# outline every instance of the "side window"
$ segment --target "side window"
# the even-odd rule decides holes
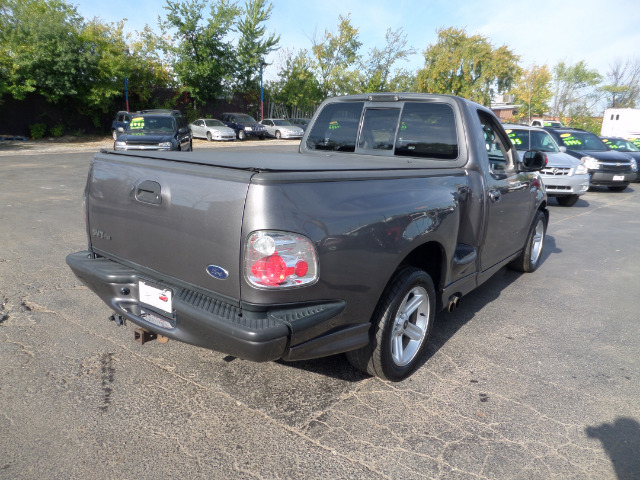
[[[358,132],[358,128],[364,104],[363,102],[337,102],[326,105],[318,116],[310,133],[307,139],[307,148],[314,150],[324,150],[350,152],[354,152],[356,147],[356,140]]]
[[[407,102],[404,106],[400,120],[395,147],[395,155],[420,157],[447,160],[455,160],[458,156],[458,146],[456,124],[454,111],[450,105],[441,103],[421,102]]]
[[[479,111],[478,114],[481,125],[484,138],[485,147],[488,157],[491,172],[498,174],[504,172],[513,166],[509,152],[511,146],[509,140],[503,137],[500,128],[495,120],[484,112]]]

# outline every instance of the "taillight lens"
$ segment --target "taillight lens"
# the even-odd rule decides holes
[[[247,239],[244,261],[245,277],[251,285],[263,288],[288,288],[308,285],[316,282],[318,278],[317,256],[313,245],[307,237],[294,233],[275,231],[258,231],[250,234]]]

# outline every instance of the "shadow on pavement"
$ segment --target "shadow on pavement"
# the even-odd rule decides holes
[[[588,437],[600,440],[604,449],[610,458],[618,479],[623,480],[640,479],[640,423],[634,419],[628,418],[617,418],[613,424],[604,423],[596,427],[588,427],[584,430]]]

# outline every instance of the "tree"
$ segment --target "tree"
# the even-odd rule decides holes
[[[421,92],[441,93],[457,95],[488,105],[495,94],[509,90],[520,74],[519,57],[505,46],[494,48],[487,38],[479,34],[468,36],[465,30],[452,27],[439,29],[437,43],[429,46],[425,52],[425,67],[417,73],[417,90]]]
[[[237,29],[241,36],[238,42],[237,53],[237,59],[238,65],[236,79],[237,77],[236,89],[246,97],[257,95],[260,68],[265,62],[265,57],[277,47],[280,37],[273,34],[266,36],[266,29],[263,24],[270,18],[273,4],[265,5],[265,0],[247,0],[245,5],[244,16],[238,23]]]
[[[617,58],[611,65],[606,77],[607,82],[602,88],[604,94],[606,99],[606,108],[633,108],[637,105],[640,94],[640,62],[638,59],[632,60],[629,59],[624,62]]]
[[[402,33],[402,27],[394,31],[389,28],[385,34],[386,46],[380,51],[376,46],[369,51],[369,57],[362,62],[362,92],[387,92],[392,90],[392,82],[391,74],[393,67],[398,61],[406,59],[410,55],[416,53],[415,49],[407,47],[407,36]]]
[[[0,35],[0,61],[5,84],[3,88],[17,99],[23,99],[27,93],[36,92],[52,103],[56,103],[80,95],[88,88],[95,73],[96,66],[92,58],[94,54],[80,36],[84,25],[76,9],[60,0],[5,0],[2,9],[2,31]]]
[[[160,26],[164,34],[169,34],[172,41],[165,44],[164,50],[170,57],[170,63],[182,91],[187,92],[194,100],[202,102],[219,98],[229,93],[235,77],[236,63],[233,44],[228,36],[241,12],[237,5],[226,0],[220,0],[210,5],[209,13],[205,11],[207,0],[168,1],[164,7],[168,14],[165,21],[160,20]]]
[[[357,71],[352,68],[357,65],[359,58],[358,51],[362,44],[358,39],[358,29],[352,26],[349,16],[344,17],[340,14],[339,19],[338,34],[326,30],[321,40],[313,40],[312,52],[314,56],[317,75],[324,97],[353,93],[358,89],[357,85],[359,77]]]
[[[307,50],[302,50],[295,54],[292,52],[285,52],[284,64],[278,73],[279,81],[270,83],[269,88],[272,92],[272,99],[277,102],[289,106],[296,107],[300,109],[311,111],[316,106],[325,98],[319,82],[316,77],[313,71],[313,60],[309,58]]]
[[[526,118],[530,121],[532,116],[542,116],[549,111],[549,104],[552,98],[551,85],[552,76],[546,65],[541,66],[533,65],[528,69],[524,70],[512,89],[510,93],[514,95],[514,103],[521,105],[517,115],[518,119]]]
[[[590,115],[589,110],[597,103],[598,99],[597,92],[594,88],[601,82],[601,75],[595,70],[590,70],[584,60],[573,65],[569,65],[562,61],[557,64],[553,69],[553,81],[554,97],[552,115],[560,117],[566,117]]]

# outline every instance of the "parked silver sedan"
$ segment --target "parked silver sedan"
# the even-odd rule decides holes
[[[568,154],[564,153],[565,147],[559,147],[549,133],[539,128],[519,125],[505,125],[506,131],[521,157],[527,150],[543,151],[547,156],[548,160],[547,166],[540,173],[543,182],[549,197],[555,197],[561,206],[572,206],[577,202],[580,196],[586,193],[589,187],[589,176],[587,167],[578,159]]]
[[[231,128],[227,127],[224,123],[216,119],[198,119],[188,125],[194,138],[205,138],[210,141],[216,140],[217,141],[231,141],[236,139],[235,131]]]
[[[304,133],[302,128],[291,124],[288,120],[282,119],[272,119],[268,118],[261,121],[260,123],[265,126],[268,135],[277,139],[301,139]]]

